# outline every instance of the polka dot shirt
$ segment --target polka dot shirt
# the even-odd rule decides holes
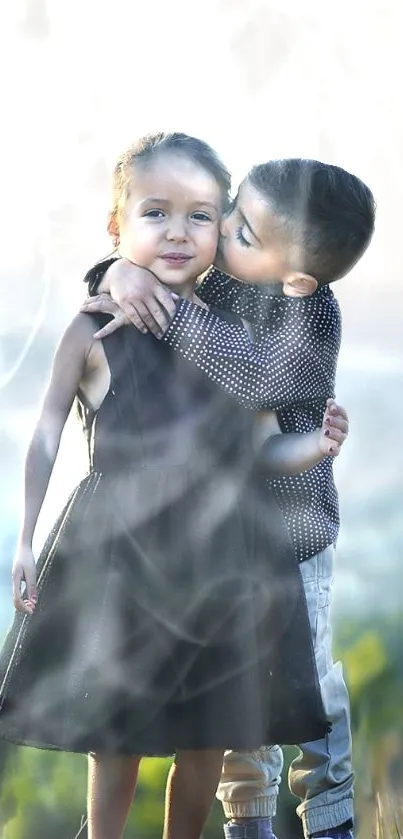
[[[339,306],[330,288],[325,285],[309,298],[291,298],[273,294],[255,286],[246,286],[213,269],[199,288],[198,294],[206,303],[242,316],[253,324],[255,336],[254,342],[240,323],[229,323],[220,319],[217,315],[185,301],[180,303],[175,317],[165,336],[167,343],[195,364],[243,405],[252,409],[275,409],[282,432],[308,432],[321,426],[327,398],[334,396],[336,368],[341,336],[341,319]],[[274,479],[270,481],[291,536],[298,560],[306,560],[337,541],[339,526],[339,511],[337,491],[334,484],[332,459],[326,458],[313,469],[299,475]]]
[[[327,398],[334,397],[336,366],[341,336],[341,318],[338,304],[330,288],[325,285],[308,298],[292,298],[271,294],[268,290],[240,283],[213,268],[199,288],[198,294],[206,303],[241,316],[254,325],[254,341],[239,321],[230,322],[222,320],[214,313],[182,299],[164,340],[184,357],[195,364],[242,405],[251,409],[274,409],[283,432],[308,432],[321,426]],[[327,457],[313,469],[299,475],[273,479],[269,481],[285,519],[298,559],[306,560],[336,541],[339,527],[338,499],[333,477],[333,460]],[[94,294],[106,270],[114,259],[97,264],[86,276],[90,294]]]

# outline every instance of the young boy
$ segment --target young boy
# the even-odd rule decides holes
[[[91,293],[108,290],[122,310],[101,334],[106,334],[128,319],[143,331],[150,329],[249,408],[275,411],[282,432],[308,432],[320,426],[326,400],[334,396],[336,367],[341,335],[340,311],[329,284],[346,275],[366,250],[374,231],[375,205],[371,191],[359,179],[340,168],[311,160],[288,159],[255,166],[241,185],[232,208],[224,220],[216,266],[203,281],[198,292],[205,303],[239,314],[254,326],[254,341],[240,326],[220,322],[213,312],[198,309],[186,300],[174,301],[153,275],[123,260],[100,263],[87,276]],[[339,526],[338,498],[334,483],[331,458],[325,458],[320,464],[296,477],[279,477],[271,481],[292,538],[304,582],[324,704],[333,728],[325,739],[300,745],[300,754],[290,766],[289,788],[301,801],[297,811],[302,820],[305,837],[353,839],[353,780],[348,696],[340,663],[332,660],[330,615],[334,552]],[[283,764],[281,747],[272,745],[252,754],[226,753],[218,794],[229,822],[224,828],[227,839],[274,839],[272,828]],[[98,298],[84,307],[85,311],[108,310],[106,298]]]

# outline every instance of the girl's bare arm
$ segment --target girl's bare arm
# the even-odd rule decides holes
[[[62,432],[85,371],[87,357],[92,341],[93,326],[92,319],[81,314],[76,316],[65,332],[59,344],[54,357],[50,378],[45,394],[39,417],[28,450],[25,463],[25,495],[23,519],[18,543],[31,548],[35,528],[49,482],[59,447]]]

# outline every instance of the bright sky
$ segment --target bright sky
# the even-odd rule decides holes
[[[378,200],[377,233],[367,255],[351,277],[336,288],[344,313],[344,348],[340,365],[365,370],[380,369],[386,373],[403,369],[401,233],[401,208],[403,192],[403,112],[401,101],[403,6],[396,0],[341,0],[336,4],[315,0],[180,0],[140,2],[133,0],[71,0],[62,3],[43,0],[14,0],[3,5],[0,15],[2,46],[0,54],[2,131],[0,135],[1,230],[2,240],[0,338],[21,327],[25,337],[25,349],[42,322],[58,333],[84,294],[80,280],[86,268],[109,248],[103,229],[108,205],[108,177],[116,154],[139,134],[155,130],[182,130],[210,141],[233,171],[235,184],[254,162],[290,155],[316,157],[345,166],[369,182]],[[6,383],[24,351],[19,347],[14,360],[5,362],[0,353],[0,382]],[[15,434],[31,419],[10,414]]]
[[[176,129],[199,135],[215,145],[239,180],[253,162],[279,156],[314,156],[341,164],[368,180],[378,198],[378,234],[366,259],[356,273],[357,283],[340,285],[340,299],[357,299],[358,294],[373,298],[381,276],[390,291],[400,272],[395,253],[399,236],[401,195],[403,191],[403,113],[400,107],[402,5],[389,0],[355,1],[328,5],[318,0],[203,0],[203,4],[177,0],[137,4],[128,0],[100,3],[95,0],[72,0],[68,3],[52,3],[45,0],[15,0],[2,8],[2,51],[0,57],[2,114],[6,116],[0,138],[0,175],[3,199],[0,208],[0,221],[7,253],[3,261],[29,266],[32,239],[41,239],[40,249],[48,248],[47,218],[65,204],[74,207],[78,236],[74,243],[88,261],[108,247],[103,232],[108,196],[108,175],[115,156],[128,141],[147,131]],[[44,278],[33,291],[29,294],[41,293]],[[357,282],[365,275],[365,287]]]

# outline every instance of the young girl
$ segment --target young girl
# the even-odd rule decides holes
[[[55,356],[51,378],[26,461],[25,511],[13,570],[15,606],[19,611],[2,651],[0,737],[16,743],[89,754],[88,818],[90,839],[119,839],[122,835],[142,755],[176,755],[168,783],[164,839],[199,839],[217,786],[224,749],[250,750],[270,741],[292,742],[321,736],[328,730],[319,695],[300,574],[281,518],[254,459],[251,413],[237,406],[222,390],[154,337],[128,327],[99,342],[92,337],[106,319],[79,314],[68,327]],[[216,251],[220,216],[228,201],[229,175],[208,145],[182,134],[144,138],[121,157],[115,169],[114,202],[108,227],[123,256],[153,271],[168,287],[196,303],[195,282],[212,262]],[[88,441],[89,473],[72,495],[45,544],[36,568],[32,550],[32,539],[69,411],[76,398]],[[324,456],[330,441],[323,433],[315,437],[316,457]],[[21,595],[20,581],[26,580],[25,600]]]

